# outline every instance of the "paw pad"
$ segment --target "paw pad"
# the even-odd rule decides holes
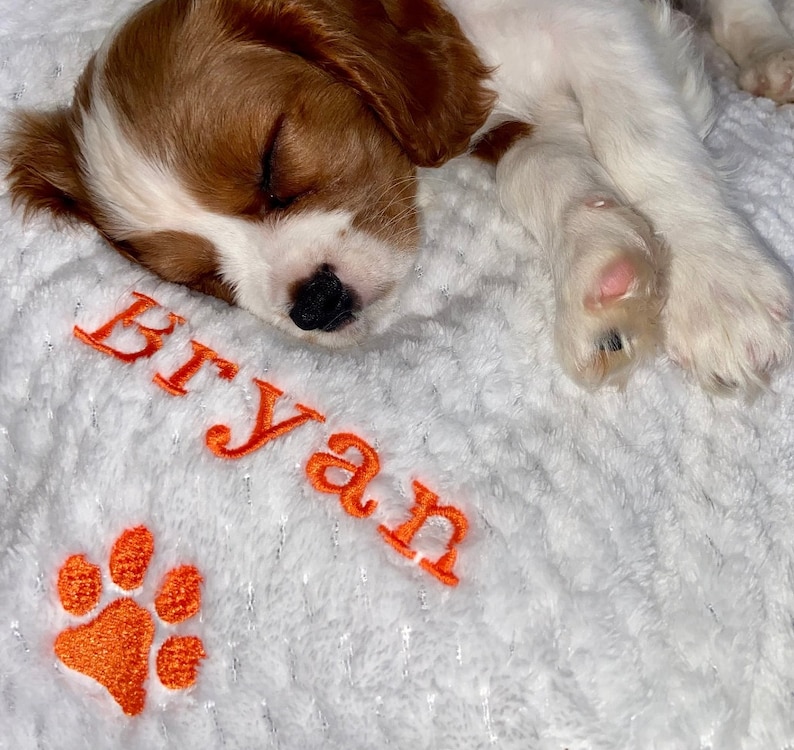
[[[594,309],[606,304],[618,301],[628,295],[637,282],[637,273],[633,263],[626,258],[619,258],[602,270],[599,276],[597,293],[587,301],[588,308]]]
[[[127,715],[139,714],[145,705],[150,653],[155,635],[155,622],[151,613],[128,596],[113,600],[89,622],[63,631],[55,639],[55,653],[66,666],[90,677],[105,687]],[[141,587],[154,552],[154,541],[150,531],[141,526],[123,532],[113,545],[108,566],[112,582],[127,593]],[[102,592],[101,569],[81,555],[73,555],[66,560],[59,572],[57,585],[58,597],[65,611],[76,616],[84,616],[99,605]],[[193,617],[201,607],[201,575],[194,566],[180,566],[167,572],[155,599],[155,611],[163,622],[174,625]],[[206,656],[202,641],[196,636],[170,636],[159,649],[155,660],[158,678],[165,687],[176,690],[188,688],[196,682],[198,664]]]

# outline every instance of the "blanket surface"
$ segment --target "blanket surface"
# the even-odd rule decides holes
[[[326,352],[286,339],[242,311],[159,280],[114,253],[90,230],[56,231],[43,219],[23,225],[2,188],[0,217],[0,748],[32,748],[345,748],[537,749],[792,748],[794,733],[794,370],[752,404],[709,398],[663,358],[638,372],[624,392],[584,393],[562,376],[551,346],[553,304],[548,267],[538,246],[496,206],[492,173],[487,165],[461,160],[428,175],[424,243],[391,330],[356,351]],[[737,202],[772,249],[794,265],[794,110],[737,91],[731,62],[705,39],[721,110],[709,147],[731,165]],[[0,0],[0,127],[14,109],[65,103],[84,62],[110,26],[132,6],[128,0]]]

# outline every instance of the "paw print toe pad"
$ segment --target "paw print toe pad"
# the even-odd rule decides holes
[[[81,616],[86,614],[97,605],[100,599],[102,590],[101,572],[99,567],[91,563],[82,555],[72,555],[66,561],[59,572],[57,587],[61,604],[66,611],[75,616]]]
[[[203,579],[196,567],[185,565],[169,571],[155,600],[155,608],[160,618],[165,622],[172,624],[180,623],[198,613],[201,605],[200,588]]]
[[[158,677],[164,686],[173,690],[183,689],[193,685],[197,677],[197,664],[206,656],[202,642],[199,638],[192,636],[173,636],[165,641],[157,654],[156,661],[156,666]]]
[[[125,530],[115,542],[111,551],[109,565],[111,578],[116,585],[125,590],[129,591],[139,588],[142,584],[152,556],[154,551],[154,543],[152,534],[146,527],[141,526]]]

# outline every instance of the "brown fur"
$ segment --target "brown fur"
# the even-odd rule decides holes
[[[286,0],[282,2],[262,2],[258,0],[239,0],[233,5],[234,13],[224,14],[233,33],[245,39],[296,54],[351,86],[373,110],[415,163],[420,166],[437,166],[466,150],[472,134],[483,125],[495,100],[495,94],[484,85],[489,73],[462,32],[456,19],[435,0]]]
[[[516,121],[508,121],[497,126],[478,139],[472,150],[472,155],[488,163],[496,164],[515,143],[524,138],[530,137],[533,131],[533,126],[528,123]]]
[[[71,111],[63,109],[45,113],[23,113],[17,117],[9,133],[8,178],[13,203],[22,207],[26,217],[41,211],[49,212],[58,222],[70,222],[77,218],[91,222],[89,203],[80,177],[76,159],[77,148],[74,136],[73,115]]]
[[[83,183],[79,167],[79,152],[77,138],[81,125],[81,117],[77,106],[46,112],[24,111],[16,115],[0,149],[0,161],[8,164],[7,176],[13,204],[22,207],[26,218],[36,212],[47,212],[59,223],[69,223],[78,220],[94,223],[93,216],[95,212]],[[76,86],[74,103],[86,103],[88,95],[88,88],[94,72],[93,58],[87,66]]]
[[[156,269],[162,277],[174,282],[186,284],[200,291],[220,298],[230,303],[234,302],[232,289],[218,276],[214,248],[210,242],[200,237],[182,232],[170,231],[134,236],[129,241],[118,243],[118,249],[125,255],[147,267]]]

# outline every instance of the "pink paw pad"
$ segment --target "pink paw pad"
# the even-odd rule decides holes
[[[637,278],[636,270],[633,264],[627,259],[619,259],[610,264],[602,271],[598,283],[598,290],[587,301],[588,307],[597,307],[609,302],[623,298],[629,293]]]

